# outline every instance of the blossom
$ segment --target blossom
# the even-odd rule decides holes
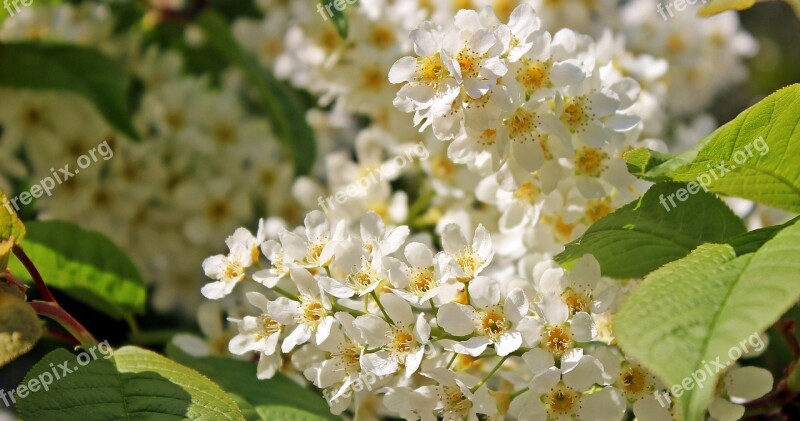
[[[296,268],[290,270],[290,275],[300,294],[296,300],[285,297],[280,297],[268,304],[268,312],[279,323],[285,326],[296,326],[292,332],[284,339],[281,348],[282,352],[287,353],[297,346],[309,341],[313,336],[317,345],[321,344],[330,334],[334,321],[331,302],[327,296],[321,289],[318,282],[306,269]]]
[[[523,343],[523,338],[531,345],[538,342],[541,331],[541,324],[534,318],[527,316],[529,305],[527,298],[521,289],[511,290],[501,306],[501,290],[498,282],[486,277],[477,277],[468,283],[469,297],[472,305],[465,305],[454,302],[446,303],[439,309],[437,323],[447,332],[457,336],[476,335],[452,345],[455,352],[477,356],[481,355],[488,345],[493,345],[498,356],[505,356],[519,349]]]

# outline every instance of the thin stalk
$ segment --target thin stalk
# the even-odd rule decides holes
[[[58,323],[68,331],[81,345],[85,350],[95,346],[99,343],[85,327],[62,308],[56,302],[32,301],[31,306],[39,315],[50,318]]]
[[[20,261],[32,277],[40,293],[45,301],[52,302],[56,302],[56,300],[45,283],[37,268],[24,251],[19,245],[15,244],[13,247],[13,253]]]
[[[470,393],[474,393],[482,386],[496,373],[506,360],[509,356],[507,355],[501,359],[498,363],[484,378],[480,380],[477,384],[470,388]]]
[[[374,290],[370,293],[385,317],[387,322],[388,322],[393,325],[395,324],[389,315],[382,304],[379,299],[376,292]]]

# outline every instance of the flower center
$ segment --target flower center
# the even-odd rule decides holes
[[[523,108],[519,108],[511,117],[504,121],[504,125],[506,126],[509,132],[509,136],[512,141],[534,141],[539,137],[535,131],[538,119],[536,114]]]
[[[534,62],[525,58],[524,65],[517,73],[516,80],[525,88],[526,96],[530,96],[539,88],[552,86],[549,79],[550,63],[548,62],[544,63],[538,61]]]
[[[462,414],[466,413],[471,408],[472,404],[458,387],[448,386],[445,388],[444,395],[441,399],[444,405],[444,409],[447,413]]]
[[[578,175],[585,175],[593,177],[599,177],[606,168],[605,161],[608,159],[609,155],[602,150],[586,146],[584,146],[577,150],[574,158],[575,172]]]
[[[391,338],[392,340],[388,347],[393,353],[397,355],[404,356],[408,354],[412,349],[415,341],[411,333],[404,329],[395,329]]]
[[[643,393],[649,391],[650,387],[647,374],[640,366],[634,365],[630,365],[622,370],[619,375],[619,380],[622,387],[623,391],[629,399],[634,399],[638,397]]]
[[[538,197],[540,193],[540,189],[529,181],[525,181],[514,193],[514,198],[521,201],[524,201],[533,203]]]
[[[483,262],[473,251],[469,245],[456,259],[457,263],[462,269],[468,277],[473,277],[475,273]]]
[[[261,326],[261,332],[258,336],[261,338],[266,338],[272,336],[272,335],[281,331],[281,326],[278,322],[268,315],[263,315],[259,317],[259,321]]]
[[[578,292],[568,287],[562,294],[561,296],[564,301],[569,308],[572,314],[579,312],[585,311],[588,309],[591,302],[590,298],[585,295]]]
[[[416,268],[411,271],[409,290],[417,296],[422,296],[433,288],[434,284],[433,275],[431,269],[427,268]]]
[[[229,259],[225,268],[224,277],[223,281],[234,282],[239,280],[245,273],[245,269],[242,263],[239,259]]]
[[[327,312],[321,302],[315,299],[307,299],[302,301],[302,311],[301,322],[309,326],[313,330],[315,331],[320,322],[327,316]]]
[[[442,61],[438,53],[437,54],[419,59],[418,64],[421,76],[421,81],[428,84],[437,84],[445,75],[446,70]]]
[[[497,132],[493,129],[485,129],[480,135],[478,139],[478,143],[485,146],[493,146],[496,142]]]
[[[465,47],[459,53],[456,58],[456,60],[459,64],[461,70],[462,78],[473,78],[478,76],[478,73],[480,61],[480,57],[475,52],[470,49]]]
[[[485,335],[493,339],[498,337],[504,333],[507,329],[509,324],[503,315],[498,311],[491,310],[483,314],[481,321],[480,328]]]
[[[584,97],[574,97],[567,100],[566,104],[561,114],[560,120],[569,127],[567,128],[573,133],[584,130],[589,121],[595,116],[587,109],[586,104],[588,100]]]
[[[551,417],[557,417],[565,415],[573,415],[579,407],[580,395],[572,389],[562,384],[559,384],[546,395],[546,406]]]
[[[562,325],[556,325],[554,326],[548,326],[543,333],[542,337],[542,341],[549,352],[551,352],[554,356],[559,357],[572,348],[574,343],[568,326]]]

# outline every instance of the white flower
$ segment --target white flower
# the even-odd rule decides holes
[[[410,232],[408,226],[401,226],[387,231],[384,223],[381,217],[374,212],[367,212],[361,219],[360,230],[362,246],[369,250],[373,244],[378,244],[383,254],[388,255],[393,253],[399,249],[404,243]]]
[[[578,312],[570,317],[570,308],[559,296],[552,294],[545,294],[541,301],[534,304],[545,323],[539,346],[552,354],[557,358],[572,350],[577,342],[589,342],[597,336],[597,330],[590,315],[585,312]]]
[[[560,268],[548,269],[542,275],[537,284],[537,289],[544,294],[552,294],[560,296],[572,314],[579,312],[604,313],[612,304],[619,288],[615,286],[602,288],[600,284],[601,276],[599,263],[592,255],[587,254],[575,261],[569,273]]]
[[[360,377],[361,369],[361,361],[365,347],[365,342],[361,341],[361,336],[355,326],[353,316],[347,313],[339,312],[335,317],[341,325],[341,329],[337,328],[332,329],[329,336],[322,342],[318,344],[320,349],[330,354],[329,358],[317,365],[305,370],[305,376],[313,382],[315,386],[325,389],[335,385],[337,391],[328,398],[333,401],[339,399],[353,383]]]
[[[272,317],[268,311],[269,302],[262,294],[255,292],[248,292],[247,297],[248,301],[262,311],[261,315],[255,317],[247,316],[241,319],[228,319],[237,324],[239,334],[232,338],[229,344],[229,351],[235,355],[241,355],[251,352],[259,352],[259,361],[257,369],[257,378],[262,379],[272,378],[282,365],[282,360],[279,352],[276,353],[280,335],[284,327]]]
[[[478,13],[472,10],[463,9],[458,12],[455,18],[455,29],[447,33],[442,42],[442,60],[444,64],[470,98],[479,98],[488,92],[507,71],[507,67],[499,57],[504,48],[502,44],[491,30],[483,27]]]
[[[534,376],[529,385],[529,390],[514,399],[509,408],[509,413],[521,421],[550,419],[560,420],[592,419],[610,421],[622,419],[626,408],[622,398],[614,388],[607,387],[590,394],[583,394],[602,381],[602,365],[595,357],[583,354],[582,350],[574,350],[563,357],[559,367],[556,367],[552,355],[540,349],[534,349],[523,355],[523,359],[533,372]]]
[[[341,220],[336,226],[332,236],[328,220],[321,211],[315,210],[306,215],[304,223],[305,227],[305,237],[289,231],[284,231],[280,236],[280,240],[286,255],[302,266],[310,268],[329,266],[335,247],[339,240],[343,239],[344,233],[344,225]]]
[[[745,413],[744,403],[757,399],[767,394],[772,389],[774,381],[771,373],[763,368],[752,366],[741,367],[737,366],[727,371],[721,380],[722,388],[712,402],[709,408],[709,413],[714,420],[723,421],[734,421],[740,419]]]
[[[405,377],[410,378],[418,369],[424,356],[425,348],[428,343],[431,329],[422,312],[415,317],[410,305],[403,299],[393,294],[382,294],[379,299],[389,317],[391,323],[375,315],[366,315],[358,317],[354,323],[364,336],[370,348],[380,348],[379,351],[365,354],[361,360],[362,368],[379,376],[389,375],[398,371],[401,366],[405,366]]]
[[[490,234],[483,225],[479,225],[476,229],[471,244],[466,239],[459,225],[452,223],[446,225],[442,233],[442,245],[445,254],[451,258],[448,262],[452,275],[456,277],[460,280],[468,280],[478,275],[491,261],[494,254]]]
[[[433,300],[449,286],[455,288],[455,285],[446,283],[446,277],[442,270],[443,265],[441,261],[443,256],[434,257],[433,253],[427,245],[413,241],[405,247],[404,254],[408,264],[392,257],[385,257],[384,264],[390,281],[395,288],[392,292],[414,304],[422,305],[429,300]]]
[[[535,345],[541,337],[541,322],[527,315],[529,308],[529,303],[523,291],[519,288],[512,290],[501,305],[501,288],[498,282],[485,277],[477,277],[468,283],[469,298],[472,306],[452,302],[442,305],[438,312],[437,323],[448,333],[458,336],[476,335],[468,339],[454,344],[453,349],[458,353],[478,356],[482,354],[488,345],[493,345],[498,356],[506,356],[520,348],[524,341],[529,345]]]
[[[300,268],[290,270],[292,280],[295,284],[300,294],[296,301],[285,297],[280,297],[268,304],[268,312],[279,323],[285,326],[291,326],[296,325],[296,327],[284,340],[281,347],[282,352],[288,353],[296,346],[306,343],[314,336],[316,345],[321,344],[330,334],[334,321],[331,311],[332,307],[329,299],[322,291],[317,280],[306,269]]]
[[[465,373],[456,373],[442,368],[438,368],[422,373],[426,376],[436,381],[437,385],[420,387],[417,392],[435,402],[435,410],[445,421],[460,421],[464,420],[475,421],[479,420],[478,414],[491,416],[497,414],[497,409],[495,401],[488,392],[487,388],[483,387],[477,389],[474,393],[469,388],[477,383],[477,380]]]
[[[322,283],[323,289],[328,293],[338,298],[348,298],[354,295],[363,296],[374,291],[385,278],[383,267],[383,254],[380,245],[373,243],[370,251],[365,250],[360,243],[346,241],[338,244],[335,252],[336,256],[333,267],[333,273],[344,278],[344,281],[328,278]]]
[[[423,128],[432,123],[432,119],[439,117],[450,109],[460,90],[458,83],[445,63],[442,53],[442,46],[444,35],[439,27],[431,22],[425,22],[418,28],[412,31],[410,37],[414,44],[414,50],[417,57],[404,57],[395,62],[389,72],[389,81],[394,84],[405,83],[398,92],[393,104],[404,112],[415,112],[414,123],[418,124],[424,120],[429,120],[421,127]]]
[[[202,294],[207,298],[212,299],[219,299],[231,293],[238,282],[242,280],[246,273],[246,268],[250,267],[253,261],[253,257],[250,246],[246,242],[242,242],[240,238],[229,237],[226,242],[230,250],[229,255],[218,255],[210,257],[204,260],[202,265],[205,275],[217,281],[205,285],[201,290]]]

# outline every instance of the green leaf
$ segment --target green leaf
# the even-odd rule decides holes
[[[740,197],[794,212],[800,212],[800,110],[800,84],[795,84],[778,91],[743,112],[733,120],[718,129],[690,150],[672,157],[650,151],[635,150],[625,155],[632,174],[648,180],[662,180],[666,178],[682,182],[697,182],[705,185],[708,190],[730,196]]]
[[[13,246],[23,240],[26,232],[25,226],[18,217],[5,194],[1,189],[0,192],[0,271],[6,270],[9,256]]]
[[[348,16],[346,12],[349,5],[349,1],[347,2],[341,1],[346,5],[342,10],[338,10],[335,6],[336,0],[320,0],[323,9],[320,13],[327,22],[329,16],[331,17],[333,25],[335,26],[339,35],[342,39],[346,39],[349,31],[349,25]],[[330,11],[330,14],[329,14],[324,11]]]
[[[305,119],[306,111],[297,94],[267,71],[259,66],[254,57],[244,51],[238,44],[230,31],[230,27],[220,15],[213,11],[206,11],[195,22],[205,31],[208,45],[228,61],[241,69],[245,77],[255,89],[270,118],[277,135],[281,140],[285,151],[293,157],[294,171],[296,175],[307,175],[313,166],[316,155],[316,145],[313,131]]]
[[[0,368],[8,363],[31,350],[42,334],[42,325],[36,313],[26,301],[14,295],[0,293]]]
[[[120,64],[95,50],[67,44],[52,44],[24,41],[26,42],[0,43],[0,86],[25,89],[69,91],[81,95],[90,101],[104,118],[119,131],[134,140],[139,138],[130,120],[126,99],[128,80],[124,70]]]
[[[145,299],[146,289],[138,270],[124,252],[103,235],[95,232],[84,230],[70,223],[59,221],[37,222],[29,222],[27,236],[21,245],[38,269],[49,286],[57,288],[79,300],[115,318],[122,318],[134,313],[143,313],[145,309]],[[21,263],[16,259],[11,259],[11,271],[27,282],[31,280]]]
[[[617,278],[629,278],[642,277],[664,264],[684,257],[699,245],[708,242],[722,242],[726,239],[745,232],[745,225],[722,201],[713,195],[700,190],[694,195],[687,194],[688,198],[681,203],[675,193],[686,188],[685,184],[670,182],[653,185],[639,200],[628,204],[594,223],[580,238],[566,245],[565,250],[554,259],[566,267],[585,254],[592,254],[600,264],[602,273],[606,276]],[[671,195],[676,206],[671,207],[669,201]],[[670,207],[668,212],[665,206]]]
[[[28,420],[75,419],[90,421],[149,419],[244,420],[234,400],[217,385],[197,372],[150,351],[134,347],[125,347],[113,352],[113,358],[106,359],[110,354],[102,349],[93,349],[97,359],[81,367],[78,362],[86,361],[65,350],[59,349],[48,354],[29,372],[22,384],[29,385],[31,381],[51,379],[48,390],[40,389],[23,398],[16,397],[20,418]],[[64,374],[60,367],[67,367],[73,373]],[[53,371],[59,374],[60,379],[54,379]]]
[[[167,355],[176,361],[194,369],[207,376],[233,395],[237,396],[245,404],[239,406],[243,413],[251,413],[247,420],[281,420],[312,421],[335,420],[340,419],[332,415],[326,401],[318,394],[299,385],[286,377],[279,374],[268,380],[258,380],[256,376],[256,365],[250,362],[217,357],[192,357],[173,344],[168,344]]]
[[[745,233],[736,236],[727,240],[726,243],[732,246],[738,256],[755,252],[768,241],[770,240],[782,230],[792,225],[800,219],[800,217],[797,217],[783,224],[758,229]]]
[[[687,420],[699,420],[713,396],[718,369],[706,370],[706,366],[716,367],[712,360],[727,366],[736,355],[734,348],[749,350],[758,349],[758,341],[753,341],[754,336],[771,325],[800,298],[800,223],[796,223],[782,230],[756,252],[737,257],[731,245],[710,244],[702,245],[685,258],[668,264],[647,276],[639,288],[630,295],[615,318],[614,324],[617,340],[623,350],[659,375],[669,385],[680,384],[699,370],[705,370],[708,378],[703,380],[697,374],[694,387],[683,386],[685,392],[680,400]],[[752,342],[742,345],[742,341],[748,339]]]

